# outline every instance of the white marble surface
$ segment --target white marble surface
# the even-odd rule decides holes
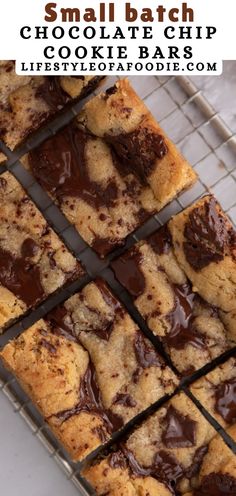
[[[78,496],[78,492],[71,482],[66,477],[38,440],[33,435],[28,427],[18,414],[14,412],[12,406],[2,393],[0,399],[0,494],[7,496]]]

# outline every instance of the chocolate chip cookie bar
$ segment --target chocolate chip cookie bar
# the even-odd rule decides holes
[[[214,471],[213,463],[220,465],[221,459],[216,453],[210,465],[205,464],[206,459],[211,459],[211,443],[217,433],[189,398],[183,392],[175,396],[156,412],[141,424],[116,451],[104,459],[96,462],[84,469],[83,475],[95,489],[98,496],[107,495],[117,496],[123,494],[153,496],[179,496],[187,493],[198,485],[198,477],[200,468],[202,474],[206,471]],[[217,437],[217,444],[225,444]],[[228,447],[223,447],[229,452],[232,459],[232,454]]]
[[[41,320],[5,347],[1,353],[4,363],[14,374],[37,406],[57,437],[75,461],[82,459],[101,444],[109,440],[113,432],[117,431],[131,419],[161,398],[172,393],[177,385],[178,380],[139,329],[102,279],[91,283]]]
[[[104,77],[80,76],[75,76],[71,77],[65,76],[58,77],[38,76],[18,76],[15,72],[15,66],[14,61],[0,61],[0,139],[12,150],[22,143],[27,137],[50,119],[59,111],[63,109],[70,101],[82,99],[94,90]],[[0,155],[0,164],[5,158]]]
[[[84,272],[81,266],[69,252],[59,238],[49,226],[41,214],[16,179],[7,171],[0,176],[0,327],[1,331],[29,310],[33,308],[65,284],[73,281],[82,276]]]
[[[210,414],[214,417],[221,426],[225,428],[236,422],[236,358],[231,358],[223,364],[219,366],[205,376],[199,379],[190,387],[193,394]]]
[[[207,196],[182,213],[174,217],[167,226],[163,227],[144,242],[138,244],[119,258],[112,262],[112,266],[117,278],[130,293],[139,311],[154,334],[159,337],[177,369],[184,375],[191,373],[200,368],[236,344],[236,321],[231,311],[231,322],[227,322],[228,314],[218,307],[220,290],[224,293],[229,287],[231,292],[231,300],[226,303],[232,310],[235,303],[234,296],[235,291],[233,279],[236,275],[236,261],[233,257],[233,230],[231,225],[212,196]],[[211,211],[202,225],[198,220],[192,229],[192,235],[196,236],[195,244],[191,245],[194,252],[193,258],[195,266],[204,255],[202,246],[205,242],[206,248],[211,249],[207,237],[218,225],[225,233],[226,245],[222,260],[215,261],[213,254],[211,262],[209,253],[208,266],[204,269],[209,272],[208,276],[201,272],[188,269],[183,261],[184,251],[190,249],[188,242],[177,236],[177,227],[181,219],[185,219],[185,224],[182,228],[186,234],[190,231],[191,213],[199,211]],[[227,279],[227,271],[222,268],[228,266],[232,272],[232,278],[228,272],[229,279],[225,286],[220,283],[221,271]],[[208,284],[208,293],[203,286]],[[218,283],[218,288],[214,284],[214,278]],[[198,286],[198,277],[202,284]]]
[[[152,215],[174,198],[182,189],[191,185],[195,180],[195,174],[189,165],[181,156],[126,80],[119,82],[105,93],[94,98],[86,105],[76,121],[42,144],[23,158],[23,163],[33,174],[41,185],[57,203],[65,215],[89,245],[93,247],[102,257],[115,247],[123,244],[126,237]]]
[[[192,185],[196,178],[196,174],[174,145],[167,137],[143,102],[134,91],[128,80],[124,79],[118,82],[104,93],[90,100],[84,107],[79,117],[79,121],[83,128],[93,135],[104,139],[112,148],[121,162],[123,170],[128,170],[135,174],[144,185],[149,184],[159,204],[159,209],[168,203],[182,190]]]

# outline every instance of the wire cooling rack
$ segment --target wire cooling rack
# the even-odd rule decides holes
[[[236,136],[211,105],[202,91],[188,77],[148,77],[139,76],[130,78],[133,86],[165,130],[190,162],[200,177],[194,187],[182,194],[128,237],[124,248],[117,250],[102,261],[84,241],[30,174],[20,163],[20,157],[73,119],[81,108],[82,103],[73,105],[41,131],[31,138],[16,152],[11,152],[0,142],[0,148],[8,158],[6,165],[26,190],[51,225],[68,247],[83,264],[88,274],[81,281],[74,283],[69,287],[58,292],[7,331],[0,339],[0,347],[46,314],[52,307],[63,301],[98,275],[102,275],[110,285],[115,293],[123,302],[133,318],[160,351],[158,342],[149,331],[126,292],[115,279],[109,265],[110,260],[139,240],[146,237],[167,221],[173,214],[177,213],[211,189],[236,226]],[[27,423],[35,436],[36,436],[72,482],[77,486],[80,496],[86,496],[94,494],[80,475],[81,464],[73,464],[27,396],[22,390],[13,376],[0,365],[0,390],[10,401],[15,409]],[[193,398],[197,405],[230,447],[236,454],[236,446],[224,431]],[[206,372],[229,357],[236,354],[236,350],[232,350],[195,374],[190,381]],[[104,86],[105,88],[113,85],[117,78],[109,77]],[[190,394],[187,388],[189,381],[181,382],[181,389]],[[4,171],[6,167],[1,167],[0,173]],[[215,77],[216,92],[218,82]],[[152,409],[159,407],[159,402]]]

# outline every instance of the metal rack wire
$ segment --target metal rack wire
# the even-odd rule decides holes
[[[236,222],[236,137],[209,103],[203,93],[186,77],[138,77],[130,78],[133,85],[162,126],[192,164],[199,175],[199,180],[193,188],[183,193],[169,205],[129,236],[123,250],[150,234],[171,217],[211,189],[235,224]],[[87,269],[88,275],[82,282],[73,284],[50,298],[0,337],[1,346],[28,327],[34,322],[45,315],[53,306],[67,298],[92,278],[101,274],[108,281],[112,288],[126,305],[132,317],[137,321],[137,312],[127,299],[126,293],[115,280],[108,263],[120,250],[103,261],[90,249],[29,173],[24,169],[19,160],[22,155],[37,144],[53,134],[61,127],[74,118],[81,106],[79,102],[32,138],[20,149],[13,154],[0,143],[0,148],[8,155],[7,167],[22,184],[54,229],[64,241],[69,249],[80,259]],[[72,482],[77,486],[80,496],[86,496],[92,493],[81,478],[79,473],[81,465],[72,463],[63,449],[56,440],[33,405],[12,376],[1,367],[0,372],[0,390],[10,401],[15,409],[27,423],[34,434],[40,441]],[[232,449],[236,449],[217,423],[210,419],[216,428],[224,437]],[[105,87],[111,86],[117,78],[109,77]]]

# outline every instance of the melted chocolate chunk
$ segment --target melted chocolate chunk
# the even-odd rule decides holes
[[[195,329],[193,319],[194,321],[193,311],[195,302],[199,299],[198,295],[192,291],[189,282],[181,286],[173,285],[173,290],[175,294],[175,309],[167,316],[171,324],[171,329],[169,333],[165,338],[165,341],[170,348],[174,348],[179,350],[190,344],[194,347],[200,349],[205,347],[205,341],[204,336]]]
[[[224,382],[217,387],[215,393],[215,409],[227,423],[231,424],[236,422],[236,378],[232,379]]]
[[[173,486],[177,483],[178,479],[182,477],[184,472],[182,467],[174,457],[163,450],[160,450],[155,456],[152,465],[148,467],[144,467],[138,463],[133,453],[125,446],[122,448],[128,461],[130,470],[133,475],[140,477],[146,477],[151,476],[166,485],[171,493],[176,496]]]
[[[188,262],[194,270],[199,271],[213,262],[218,262],[223,260],[226,246],[232,246],[232,242],[235,244],[232,234],[228,232],[225,221],[222,215],[218,212],[216,200],[212,197],[209,201],[204,204],[203,207],[193,209],[189,216],[189,219],[185,226],[184,235],[186,240],[183,245],[186,258]]]
[[[123,418],[119,415],[115,413],[110,409],[108,409],[107,411],[106,409],[107,418],[108,416],[112,429],[111,427],[112,432],[115,432],[122,428],[124,424],[124,422]]]
[[[148,340],[144,338],[144,337],[140,331],[137,331],[134,343],[134,346],[136,358],[138,363],[141,368],[148,368],[154,366],[162,367],[163,363],[161,358],[154,348],[152,344],[148,342]]]
[[[111,87],[106,90],[105,95],[108,97],[112,95],[117,93],[118,89],[116,85],[115,85]]]
[[[65,422],[74,415],[78,414],[82,411],[93,412],[104,417],[104,410],[101,402],[100,391],[98,385],[97,386],[96,373],[93,365],[91,361],[84,376],[81,380],[79,392],[79,401],[73,408],[59,412],[55,415],[61,422]]]
[[[125,167],[131,170],[132,173],[137,174],[142,183],[147,184],[147,177],[152,173],[156,160],[161,159],[167,154],[168,150],[165,140],[161,135],[153,132],[146,128],[139,128],[130,133],[111,136],[105,136],[106,141],[113,147],[116,153],[122,161]]]
[[[117,196],[118,192],[116,184],[112,181],[103,189],[99,184],[94,181],[90,180],[86,164],[85,151],[85,147],[88,140],[94,140],[98,139],[87,135],[74,124],[71,124],[58,133],[53,137],[47,140],[29,154],[29,162],[34,175],[43,187],[55,198],[61,203],[64,197],[68,196],[80,198],[96,209],[102,206],[113,206]]]
[[[106,427],[107,433],[111,434],[114,431],[119,429],[123,424],[122,418],[108,410],[105,410],[103,406],[99,387],[98,386],[96,376],[96,371],[91,361],[84,376],[81,381],[79,392],[79,401],[73,408],[59,412],[55,415],[62,423],[66,421],[72,417],[72,416],[80,414],[83,411],[91,413],[97,415],[102,418],[103,422]],[[105,433],[102,434],[108,438]]]
[[[109,341],[109,339],[113,330],[113,322],[111,322],[104,320],[98,329],[94,328],[92,330],[93,333],[97,335],[100,339],[102,339],[106,341]]]
[[[134,298],[136,298],[143,294],[145,287],[145,279],[141,269],[140,264],[142,260],[142,253],[135,248],[134,247],[131,251],[112,262],[111,265],[119,282],[125,287]]]
[[[168,408],[165,419],[166,425],[167,423],[166,429],[162,436],[162,440],[166,447],[168,448],[191,447],[195,445],[196,422],[192,420],[187,416],[189,415],[184,415],[178,411],[171,405]]]
[[[167,254],[170,250],[172,246],[172,240],[171,235],[168,229],[167,225],[166,225],[162,227],[157,231],[157,232],[153,234],[148,238],[148,242],[151,247],[152,247],[153,251],[159,255]]]
[[[122,446],[122,449],[128,461],[129,466],[131,473],[137,476],[145,477],[150,476],[151,470],[150,472],[150,467],[144,467],[139,464],[131,450],[129,450],[126,446]]]
[[[124,394],[121,393],[117,394],[113,402],[113,404],[118,404],[123,406],[132,408],[136,406],[137,404],[135,400],[128,394],[122,393]]]
[[[204,477],[200,488],[194,491],[194,496],[236,496],[236,479],[229,474],[215,473],[214,472]]]
[[[51,111],[55,112],[61,110],[70,99],[70,98],[63,90],[60,84],[60,78],[52,76],[48,76],[44,78],[44,82],[37,88],[36,93],[36,98],[39,98],[45,101],[49,107]]]
[[[30,238],[26,238],[28,239],[25,239],[21,247],[21,253],[24,258],[31,258],[38,254],[39,248],[38,244],[32,239]]]
[[[119,300],[115,297],[110,289],[103,279],[97,278],[95,282],[101,293],[103,298],[106,303],[113,311],[115,313],[119,312],[119,313],[123,314],[124,310]]]
[[[103,257],[116,247],[120,246],[121,244],[121,247],[124,243],[117,239],[113,238],[112,239],[99,237],[96,235],[92,244],[93,249],[103,258]]]
[[[183,476],[183,469],[181,465],[175,458],[173,455],[171,455],[163,450],[160,450],[155,456],[153,464],[150,471],[152,476],[164,482],[168,482],[173,486],[177,483],[178,479]]]
[[[30,263],[25,256],[15,257],[11,253],[0,248],[0,283],[25,303],[28,308],[35,305],[45,297],[45,291],[41,284],[39,267]]]
[[[74,324],[69,313],[63,305],[60,305],[50,312],[44,317],[44,320],[50,323],[51,332],[55,334],[63,336],[70,340],[77,341],[77,339],[74,334]]]

